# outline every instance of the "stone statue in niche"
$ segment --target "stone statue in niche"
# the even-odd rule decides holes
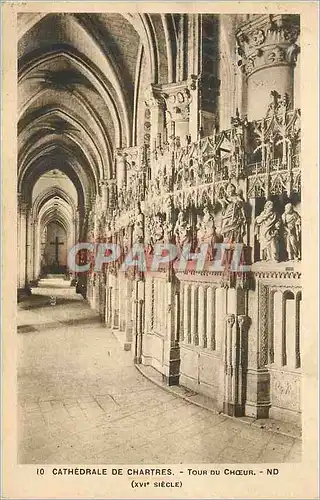
[[[149,254],[150,253],[152,248],[151,243],[152,222],[152,216],[147,216],[145,222],[145,242],[147,246],[148,250]]]
[[[163,206],[165,212],[163,222],[163,230],[164,234],[163,237],[163,241],[166,243],[172,242],[174,224],[173,226],[173,212],[174,206],[173,202],[172,197],[171,195],[167,195],[165,199],[164,206],[164,208]]]
[[[157,243],[158,242],[162,241],[164,233],[163,228],[163,223],[162,219],[160,215],[156,215],[153,220],[152,231],[151,235],[152,239],[152,243],[153,245]]]
[[[213,251],[215,240],[216,231],[214,220],[207,207],[204,207],[203,211],[204,215],[203,214],[202,221],[199,217],[198,222],[196,227],[197,229],[197,242],[198,248],[202,244],[206,243],[209,244],[208,251],[210,260],[213,258]]]
[[[226,192],[226,196],[223,198],[218,200],[222,207],[222,212],[221,227],[220,231],[225,243],[243,243],[243,238],[246,233],[246,225],[247,221],[244,206],[244,199],[236,191],[236,186],[230,183],[227,187]]]
[[[127,225],[126,225],[124,229],[123,240],[123,251],[125,255],[126,255],[129,250],[131,242],[131,227],[133,226]]]
[[[141,208],[140,204],[138,204],[137,213],[135,217],[134,223],[133,238],[133,244],[139,244],[143,243],[144,237],[144,216],[141,210]]]
[[[273,202],[271,201],[267,201],[262,212],[255,220],[255,233],[260,244],[260,256],[261,260],[274,261],[279,261],[279,240],[280,220],[274,209]]]
[[[291,203],[287,203],[285,206],[285,210],[282,216],[286,246],[286,248],[288,255],[288,260],[299,260],[301,257],[301,218],[297,211],[294,210]]]
[[[178,218],[174,228],[174,234],[176,242],[176,243],[179,247],[180,251],[181,251],[184,245],[190,243],[191,241],[191,228],[190,224],[185,221],[183,212],[179,211]]]
[[[149,247],[150,245],[149,251],[153,250],[155,244],[163,241],[164,234],[164,230],[162,217],[159,214],[149,218],[148,229],[148,241]]]
[[[164,242],[167,243],[171,242],[172,238],[173,225],[169,220],[165,220],[163,225],[164,233]]]
[[[113,233],[112,229],[111,222],[107,222],[106,229],[106,243],[111,243],[112,241],[112,237]]]
[[[124,207],[125,203],[125,191],[123,187],[119,187],[118,190],[118,206],[121,210]]]

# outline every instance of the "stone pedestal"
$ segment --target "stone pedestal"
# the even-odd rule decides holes
[[[245,408],[245,415],[254,418],[269,418],[270,400],[270,376],[267,369],[258,369],[248,368],[247,373],[247,394]]]

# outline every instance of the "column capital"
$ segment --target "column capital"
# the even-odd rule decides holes
[[[189,121],[190,105],[192,98],[191,92],[195,89],[196,81],[194,78],[189,80],[171,84],[165,85],[162,87],[163,95],[164,100],[165,98],[167,112],[173,121]]]
[[[99,184],[100,188],[104,188],[108,186],[109,180],[107,179],[101,179],[99,182]]]
[[[245,329],[243,328],[248,328],[250,324],[250,318],[246,315],[237,315],[237,322],[240,328],[240,330]]]
[[[164,108],[165,102],[164,97],[161,90],[161,87],[152,84],[146,89],[145,94],[145,103],[147,107],[160,109]]]
[[[227,325],[231,328],[233,328],[235,321],[235,315],[233,314],[228,314],[226,315],[226,319]]]
[[[238,64],[247,77],[259,70],[266,67],[279,66],[294,65],[300,48],[297,42],[300,32],[299,16],[290,14],[278,14],[274,15],[259,15],[253,16],[243,25],[239,29],[236,34],[239,60]]]

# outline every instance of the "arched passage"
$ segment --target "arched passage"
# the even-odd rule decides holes
[[[94,233],[94,219],[92,215],[97,203],[102,211],[106,210],[107,200],[110,206],[115,196],[114,178],[120,176],[115,154],[116,149],[140,144],[144,136],[136,133],[138,109],[144,109],[144,88],[149,85],[173,81],[175,74],[175,35],[172,15],[165,15],[136,13],[118,14],[101,14],[51,13],[51,14],[18,15],[19,46],[18,52],[19,119],[18,126],[18,183],[19,227],[18,233],[19,247],[19,287],[37,278],[40,270],[41,236],[46,226],[55,220],[71,234],[73,242],[86,239]],[[51,174],[56,171],[69,180],[76,192],[75,200],[68,196],[68,189],[63,189],[57,176]],[[41,183],[41,190],[36,191]]]

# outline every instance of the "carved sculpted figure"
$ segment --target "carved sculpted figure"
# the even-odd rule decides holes
[[[198,246],[204,243],[209,243],[209,254],[211,259],[213,256],[213,247],[215,240],[215,225],[214,220],[206,206],[203,210],[204,214],[202,220],[198,220],[197,227],[197,240]]]
[[[160,241],[162,241],[164,233],[163,227],[163,223],[161,217],[158,215],[156,215],[153,220],[152,230],[151,237],[152,244],[154,244]]]
[[[148,222],[148,226],[147,228],[148,232],[147,241],[150,246],[150,250],[152,250],[155,244],[163,241],[164,233],[163,221],[160,215],[155,215],[154,217],[150,217]]]
[[[107,243],[111,243],[112,241],[113,232],[112,229],[111,222],[107,222],[106,229],[106,241]]]
[[[186,244],[190,242],[191,238],[191,226],[184,219],[184,217],[183,212],[179,212],[177,221],[174,228],[174,235],[176,240],[176,244],[179,246],[180,250],[183,248],[184,244]]]
[[[173,225],[172,224],[169,220],[165,220],[163,225],[164,233],[164,242],[167,243],[171,242],[172,236]]]
[[[137,214],[134,221],[133,240],[133,244],[143,243],[144,235],[144,217],[139,204]]]
[[[232,184],[228,184],[226,192],[226,197],[219,200],[223,208],[222,214],[221,233],[224,239],[224,242],[231,243],[243,243],[243,238],[246,232],[246,217],[244,209],[244,202],[241,196],[236,193],[236,187]]]
[[[279,238],[280,220],[274,209],[272,200],[265,203],[264,209],[260,215],[255,218],[255,233],[260,244],[260,255],[262,260],[266,260],[279,261]]]
[[[293,204],[289,203],[285,205],[285,210],[282,216],[282,220],[285,234],[286,248],[288,255],[288,260],[299,260],[301,257],[301,218],[297,211],[294,210],[292,205]]]
[[[124,252],[127,252],[129,249],[131,245],[131,232],[132,226],[128,225],[125,228],[124,233],[124,237],[123,241],[124,247]]]

